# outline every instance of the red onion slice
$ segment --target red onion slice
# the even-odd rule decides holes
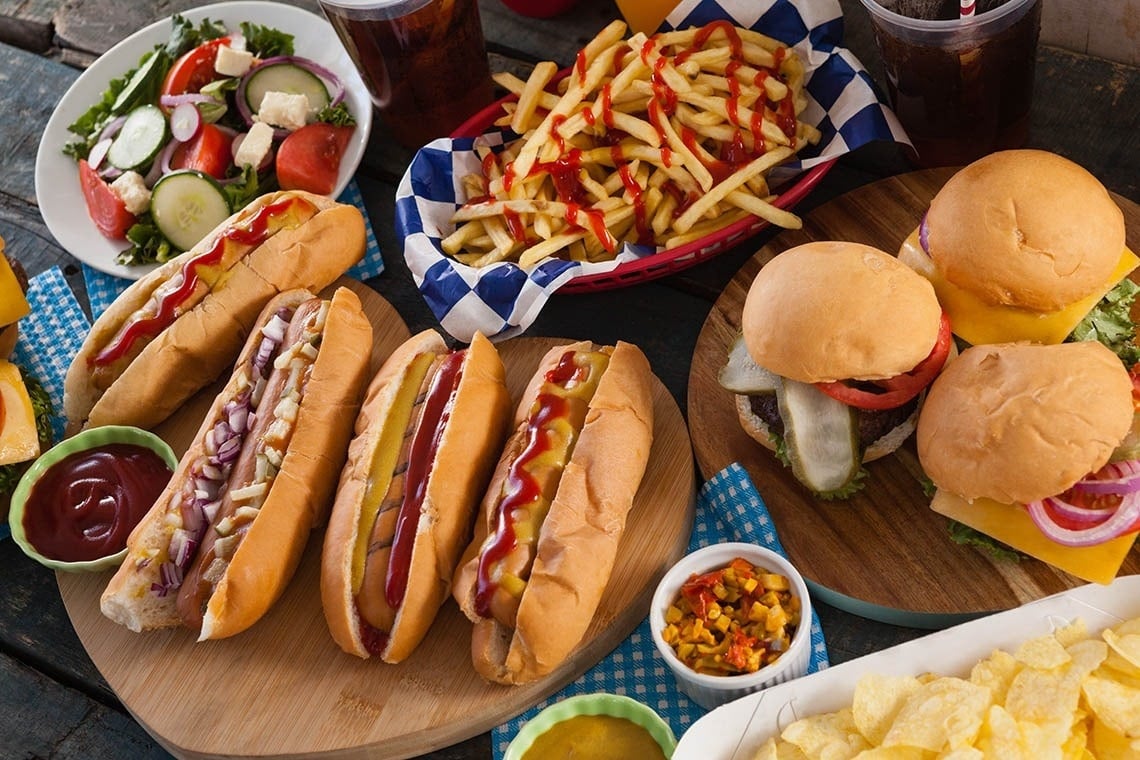
[[[1140,495],[1128,494],[1118,509],[1107,519],[1100,523],[1087,528],[1074,530],[1062,527],[1053,520],[1042,501],[1032,502],[1026,505],[1031,518],[1040,531],[1051,540],[1063,546],[1076,547],[1092,546],[1103,543],[1136,529],[1136,523],[1140,515]]]
[[[201,93],[185,93],[174,95],[162,95],[159,99],[159,104],[167,108],[174,108],[186,104],[194,104],[215,101],[217,100],[209,95]]]
[[[114,119],[107,124],[99,135],[99,140],[102,140],[112,138],[117,135],[126,119],[125,115]]]
[[[88,155],[87,160],[92,169],[98,171],[102,163],[106,156],[113,141],[111,138],[105,138],[100,140],[93,146]]]
[[[928,256],[930,255],[929,246],[929,228],[927,219],[928,215],[924,214],[919,226],[918,233],[919,243],[921,248]]]
[[[175,107],[170,116],[170,130],[174,139],[180,142],[187,142],[195,137],[201,128],[203,121],[197,107],[192,103],[184,102]]]
[[[1140,460],[1126,460],[1118,462],[1111,462],[1093,475],[1083,479],[1074,485],[1074,490],[1095,494],[1123,495],[1140,491]]]
[[[1071,521],[1088,525],[1099,523],[1109,518],[1117,511],[1117,507],[1093,508],[1086,508],[1075,505],[1055,497],[1047,497],[1044,501],[1047,511]]]

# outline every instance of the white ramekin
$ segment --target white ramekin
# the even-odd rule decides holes
[[[788,560],[779,554],[759,545],[747,543],[723,543],[709,546],[685,556],[668,571],[657,586],[649,612],[652,634],[658,650],[673,672],[678,688],[703,708],[711,709],[766,687],[802,676],[807,672],[811,655],[810,634],[812,611],[808,589],[801,575]],[[757,566],[788,577],[802,605],[801,621],[786,652],[774,662],[753,673],[733,676],[720,676],[697,673],[683,663],[662,636],[666,611],[679,595],[681,587],[691,576],[725,567],[735,557],[741,557]]]

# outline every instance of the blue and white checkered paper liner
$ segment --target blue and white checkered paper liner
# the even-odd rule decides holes
[[[527,330],[553,292],[573,277],[600,274],[653,252],[647,247],[626,245],[613,262],[585,263],[550,260],[526,272],[510,261],[476,269],[444,256],[439,242],[455,229],[449,219],[465,197],[459,181],[465,175],[479,172],[482,164],[472,150],[473,140],[440,138],[416,152],[396,193],[396,226],[404,242],[404,255],[419,289],[444,329],[455,338],[469,343],[476,331],[502,340]],[[799,118],[820,128],[821,144],[803,152],[801,160],[788,165],[793,172],[809,168],[876,140],[908,141],[893,112],[880,101],[870,76],[852,53],[841,46],[843,23],[838,0],[683,0],[665,22],[662,29],[685,28],[723,18],[767,34],[793,47],[805,63],[808,106]],[[492,144],[502,143],[502,134],[488,137]]]
[[[52,268],[31,279],[27,296],[31,309],[30,314],[20,320],[17,342],[11,359],[42,384],[52,400],[54,414],[52,420],[54,440],[62,440],[64,432],[63,398],[64,380],[72,358],[78,351],[91,326],[59,268]],[[10,534],[6,520],[0,527],[0,539]]]
[[[362,281],[378,275],[384,271],[384,264],[381,253],[358,183],[353,178],[337,200],[342,203],[354,205],[360,210],[364,217],[366,232],[366,247],[363,259],[347,271],[346,275]],[[96,318],[131,284],[131,280],[114,276],[94,269],[84,263],[82,269],[93,316]]]
[[[526,722],[549,705],[575,695],[602,692],[627,695],[653,708],[668,722],[678,737],[706,712],[677,689],[672,673],[655,646],[647,617],[631,635],[600,663],[559,692],[512,720],[494,729],[492,733],[494,757],[501,758],[510,742]],[[759,544],[786,556],[766,507],[745,469],[734,462],[707,481],[699,491],[689,552],[713,544],[739,541]],[[811,657],[808,673],[829,667],[828,652],[818,617],[813,609],[811,629]]]

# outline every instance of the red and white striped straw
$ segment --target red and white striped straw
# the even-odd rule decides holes
[[[974,16],[976,5],[976,0],[960,0],[960,18],[969,18]]]

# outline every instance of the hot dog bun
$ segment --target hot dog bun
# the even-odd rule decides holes
[[[365,226],[358,208],[301,191],[283,191],[260,197],[214,229],[202,242],[130,285],[96,321],[69,368],[64,389],[64,410],[70,430],[108,424],[128,424],[148,428],[162,421],[197,391],[214,380],[231,364],[263,306],[278,292],[299,288],[322,290],[362,257],[365,249]],[[204,261],[192,286],[182,293],[183,269],[193,261]],[[265,233],[243,243],[226,234],[245,229]],[[168,325],[162,320],[147,328],[146,316],[161,312],[174,315]],[[159,308],[160,298],[171,291],[168,309]],[[135,331],[143,333],[135,339],[125,338]]]
[[[432,385],[431,370],[421,379],[415,368],[418,357],[427,356],[438,367],[450,353],[441,335],[427,329],[408,340],[389,357],[369,386],[341,477],[324,543],[321,579],[322,604],[332,637],[343,650],[364,659],[374,655],[391,664],[405,659],[421,641],[449,593],[452,574],[470,536],[474,513],[505,436],[511,412],[503,365],[494,346],[479,333],[460,358],[457,380],[442,431],[428,467],[406,467],[403,485],[395,477],[374,472],[375,467],[392,471],[393,445],[406,446],[410,457],[418,427],[437,416],[412,410],[434,408],[430,395],[420,389]],[[408,563],[402,603],[392,608],[383,587],[368,600],[359,598],[371,588],[365,585],[365,577],[391,576],[388,567],[390,549],[374,539],[374,525],[385,522],[393,531],[402,500],[385,498],[389,480],[397,480],[397,488],[409,493],[406,477],[427,476]],[[380,514],[370,513],[365,504],[371,504]],[[411,406],[410,395],[422,396]]]
[[[541,362],[519,403],[515,418],[516,430],[506,445],[486,493],[474,539],[455,577],[453,596],[473,623],[472,656],[474,667],[485,679],[506,684],[526,683],[549,673],[563,663],[587,631],[610,576],[627,516],[648,463],[653,431],[651,368],[638,347],[618,341],[579,423],[580,427],[537,535],[532,566],[513,607],[504,585],[505,569],[480,572],[483,550],[495,544],[504,485],[516,470],[515,460],[527,449],[532,413],[544,405],[538,399],[549,391],[548,379],[557,375],[567,358],[601,350],[586,342],[552,348]],[[481,578],[494,577],[498,575],[495,592],[480,599]]]
[[[255,322],[257,328],[245,344],[230,380],[216,398],[166,489],[128,539],[128,556],[101,596],[101,609],[107,617],[136,631],[190,624],[199,629],[199,639],[222,638],[243,631],[264,614],[285,588],[299,561],[311,529],[326,518],[368,374],[372,328],[355,293],[342,287],[322,308],[311,310],[316,297],[304,290],[289,290],[272,299]],[[236,491],[250,487],[249,466],[257,467],[255,454],[280,445],[287,447],[256,511],[236,518],[233,530],[219,526]],[[191,580],[210,576],[208,568],[201,568],[203,549],[214,547],[223,534],[241,536],[228,552],[229,560],[191,621],[180,613],[180,602]],[[219,469],[213,518],[200,527],[191,549],[176,572],[177,543],[171,545],[178,530],[192,531],[195,484],[207,464]],[[292,313],[315,314],[298,346],[281,344],[275,358],[257,359],[277,314],[292,318]],[[244,408],[252,413],[248,424],[238,420],[244,396],[257,396],[258,361],[268,369],[258,405]],[[248,429],[235,456],[224,456],[221,451],[229,430]],[[300,379],[294,395],[280,379],[288,374]],[[237,499],[243,507],[256,506],[257,498]],[[292,424],[273,422],[277,413]],[[289,340],[289,329],[280,329],[281,338]],[[311,353],[304,345],[318,346],[313,360]]]

